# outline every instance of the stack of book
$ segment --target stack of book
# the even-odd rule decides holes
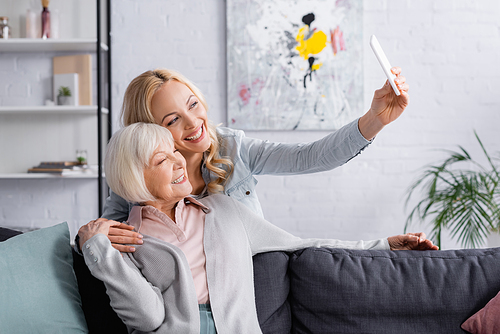
[[[62,175],[75,174],[81,173],[85,171],[84,165],[77,161],[49,161],[45,162],[41,162],[38,166],[34,166],[33,168],[28,169],[28,173],[49,173]]]

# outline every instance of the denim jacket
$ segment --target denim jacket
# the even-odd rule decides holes
[[[234,165],[233,173],[225,185],[224,194],[234,198],[248,207],[259,216],[263,217],[262,209],[255,190],[257,181],[253,175],[292,175],[313,173],[331,170],[344,164],[356,156],[371,143],[362,136],[358,127],[358,118],[340,129],[315,142],[295,144],[283,143],[275,143],[258,139],[246,137],[243,131],[222,127],[217,127],[217,133],[221,144],[220,156],[230,158]],[[112,192],[107,199],[102,217],[118,221],[126,221],[129,212],[134,203],[128,203],[122,198]],[[203,163],[202,168],[202,174],[206,184],[215,178]]]

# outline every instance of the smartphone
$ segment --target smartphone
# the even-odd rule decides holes
[[[375,35],[372,35],[370,39],[370,45],[388,80],[397,96],[401,94],[394,80],[396,77],[391,71],[391,66]]]

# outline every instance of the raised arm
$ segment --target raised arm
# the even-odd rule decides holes
[[[243,136],[235,139],[241,141],[241,148],[239,154],[241,158],[249,167],[252,174],[276,174],[280,175],[313,173],[330,170],[340,166],[359,154],[384,127],[398,118],[409,104],[409,87],[404,76],[401,75],[401,68],[395,67],[391,70],[396,76],[396,82],[401,92],[401,96],[397,96],[388,82],[381,88],[375,91],[370,109],[360,118],[325,137],[314,142],[298,144],[275,143],[249,138]]]
[[[342,165],[357,155],[371,143],[361,135],[358,126],[358,120],[356,120],[323,138],[313,142],[307,143],[286,143],[272,142],[246,137],[242,135],[234,139],[240,141],[239,150],[237,154],[248,167],[251,173],[255,175],[263,175],[267,174],[282,175],[305,174],[325,171],[333,169]]]

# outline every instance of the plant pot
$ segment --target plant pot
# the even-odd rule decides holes
[[[58,101],[58,105],[70,105],[71,101],[71,96],[59,96],[57,97]]]

